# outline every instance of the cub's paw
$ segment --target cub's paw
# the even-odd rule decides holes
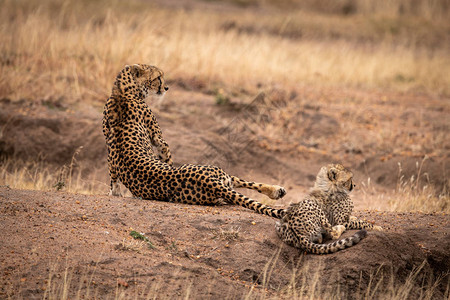
[[[211,199],[211,204],[214,205],[220,206],[228,204],[223,198],[217,198],[212,200]]]
[[[115,196],[122,197],[122,192],[121,194],[119,183],[118,184],[117,182],[112,184],[112,187],[109,193],[109,196]]]
[[[384,229],[380,226],[378,226],[374,225],[372,229],[374,231],[384,231]]]
[[[322,244],[323,240],[323,237],[321,233],[316,233],[318,234],[313,234],[311,237],[311,241],[314,243],[318,244]]]
[[[273,192],[268,196],[272,199],[279,199],[285,196],[286,195],[286,191],[283,187],[275,185],[273,187]]]
[[[111,189],[108,194],[110,196],[122,197],[122,195],[120,191],[115,190]]]
[[[279,221],[278,220],[275,224],[275,230],[278,236],[283,240],[284,240],[283,235],[284,237],[284,231],[285,233],[286,227]]]
[[[332,231],[330,233],[332,239],[338,239],[346,229],[344,225],[337,225],[332,227]]]
[[[276,221],[275,226],[276,230],[279,230],[281,227],[281,223],[278,221]]]

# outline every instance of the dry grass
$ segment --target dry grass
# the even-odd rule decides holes
[[[106,194],[108,187],[105,183],[97,180],[95,171],[90,173],[89,178],[83,177],[83,168],[79,166],[74,167],[64,166],[59,168],[53,167],[41,162],[24,162],[16,160],[8,160],[0,163],[0,186],[8,186],[15,189],[27,189],[31,190],[56,191],[63,190],[68,192],[86,194]]]
[[[301,260],[298,267],[286,271],[292,274],[290,283],[285,286],[274,287],[271,283],[271,276],[275,266],[278,262],[281,250],[277,250],[267,263],[259,279],[261,286],[255,283],[250,286],[249,291],[243,298],[247,300],[282,299],[302,300],[307,299],[344,299],[348,297],[350,292],[353,299],[391,299],[400,300],[413,299],[428,300],[435,299],[438,293],[438,286],[444,284],[441,278],[435,278],[424,271],[425,262],[418,266],[414,267],[402,282],[395,280],[395,274],[382,271],[382,267],[371,272],[368,283],[360,279],[359,290],[347,291],[345,287],[338,284],[328,285],[321,280],[321,272],[323,265],[312,265]],[[97,283],[95,280],[97,265],[91,266],[76,280],[72,269],[66,267],[62,272],[56,264],[50,268],[48,278],[45,282],[43,299],[98,299]],[[124,293],[128,283],[118,277],[116,288],[101,296],[108,299],[169,299],[171,296],[164,296],[164,288],[159,281],[147,284],[143,287],[135,287],[133,292]],[[191,294],[191,281],[180,282],[184,299],[196,298]],[[140,252],[145,247],[142,241],[140,245],[133,245],[124,242],[123,246],[128,250]],[[448,282],[444,299],[448,297],[450,290]],[[270,289],[271,293],[267,293]]]
[[[146,241],[130,239],[123,239],[120,250],[132,251],[136,251],[135,252],[141,253],[143,250],[148,249],[148,245]]]
[[[390,197],[389,202],[393,211],[411,211],[434,212],[439,212],[450,213],[450,192],[448,188],[450,185],[450,179],[446,179],[446,184],[444,184],[442,191],[436,191],[432,185],[428,181],[427,173],[423,174],[422,168],[424,161],[429,157],[425,157],[421,162],[416,164],[417,174],[412,176],[408,180],[402,173],[402,168],[400,162],[399,165],[398,181],[395,193]]]
[[[369,173],[362,183],[363,203],[367,203],[364,208],[397,211],[444,212],[450,214],[450,181],[447,177],[445,162],[440,175],[432,169],[432,165],[424,166],[424,162],[447,155],[446,150],[450,145],[446,135],[449,123],[432,113],[424,113],[422,109],[411,108],[408,103],[402,103],[406,110],[389,108],[384,103],[390,100],[382,98],[378,100],[340,97],[310,98],[303,96],[291,99],[289,94],[282,90],[274,89],[266,94],[257,104],[249,106],[258,112],[260,118],[251,118],[238,122],[254,134],[254,141],[262,148],[274,152],[278,151],[300,156],[309,153],[326,155],[330,161],[345,161],[349,164],[359,161],[358,154],[362,154],[363,159],[373,158],[379,161],[378,165],[382,169],[385,161],[416,157],[416,169],[405,174],[400,165],[397,181],[384,182],[383,185],[397,182],[396,189],[388,190],[379,184],[375,186],[371,181]],[[277,183],[286,184],[285,178],[279,177]],[[426,168],[431,168],[431,180]],[[401,116],[407,111],[408,117]],[[434,124],[429,127],[423,124]]]
[[[419,90],[435,94],[449,94],[450,79],[447,75],[450,71],[450,61],[445,33],[449,26],[446,22],[422,16],[408,20],[394,16],[363,18],[360,14],[350,18],[337,15],[330,17],[315,13],[291,12],[256,15],[243,12],[224,13],[215,11],[164,9],[146,2],[131,1],[127,4],[114,1],[3,1],[0,16],[0,45],[1,58],[0,97],[35,99],[63,97],[69,101],[103,100],[109,92],[111,80],[124,65],[136,62],[152,63],[164,69],[171,80],[197,80],[208,86],[216,83],[237,89],[257,90],[257,85],[282,84],[287,87],[302,85],[333,86],[360,86],[370,88],[391,88],[397,90]],[[418,46],[422,36],[431,36],[442,44],[436,46],[430,41]],[[291,38],[297,32],[306,34],[305,39]],[[251,28],[248,24],[261,24],[262,28]],[[224,29],[232,21],[234,25]],[[369,44],[360,41],[374,41]]]
[[[369,282],[364,283],[361,276],[358,290],[348,291],[346,286],[340,286],[339,284],[327,285],[321,279],[322,265],[313,265],[300,261],[297,268],[291,270],[292,274],[291,281],[287,286],[280,287],[275,296],[268,296],[265,294],[255,294],[252,288],[245,299],[293,299],[297,300],[312,299],[345,299],[349,297],[356,299],[393,299],[397,300],[410,299],[435,299],[439,284],[442,284],[442,278],[435,278],[426,273],[424,269],[426,262],[424,262],[419,266],[415,266],[402,282],[396,281],[396,277],[393,272],[390,273],[382,271],[382,265],[378,270],[374,270],[369,276]],[[270,289],[269,285],[270,279],[273,269],[279,258],[280,251],[278,251],[267,264],[261,277],[262,277],[262,289],[266,290]],[[450,283],[447,283],[446,294],[444,297],[448,297],[450,290]],[[416,284],[421,281],[421,286]]]
[[[391,192],[382,191],[373,184],[369,176],[366,181],[361,182],[361,186],[362,202],[367,203],[371,209],[395,211],[403,212],[408,211],[422,212],[425,213],[440,212],[450,214],[450,192],[448,189],[450,182],[449,178],[444,178],[444,183],[441,190],[437,189],[434,185],[429,182],[428,175],[422,168],[425,161],[430,158],[426,156],[422,160],[416,162],[416,174],[408,178],[404,174],[400,162],[398,165],[398,178],[396,188]]]

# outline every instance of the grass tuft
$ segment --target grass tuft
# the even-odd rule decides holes
[[[416,166],[417,174],[412,176],[408,179],[404,177],[401,164],[399,162],[398,180],[395,192],[389,202],[394,211],[410,211],[433,212],[439,212],[450,213],[450,191],[448,188],[450,185],[450,180],[446,178],[442,191],[436,191],[435,187],[429,183],[427,174],[422,172],[422,168],[425,161],[429,159],[426,155],[420,163],[416,161]]]
[[[141,240],[145,242],[148,246],[149,249],[156,249],[156,248],[148,238],[149,237],[146,237],[144,233],[140,233],[136,231],[131,231],[130,234],[133,238],[137,240]]]

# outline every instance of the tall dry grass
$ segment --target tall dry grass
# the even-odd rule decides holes
[[[259,85],[280,84],[288,88],[305,85],[328,86],[345,86],[402,90],[418,90],[430,93],[450,95],[450,62],[447,43],[439,37],[449,26],[443,21],[418,18],[424,25],[403,24],[403,19],[394,18],[386,21],[377,17],[367,18],[356,15],[354,20],[344,16],[329,16],[300,12],[286,12],[254,14],[246,11],[230,12],[174,9],[166,9],[148,2],[132,1],[125,3],[118,1],[5,1],[1,1],[0,24],[0,97],[19,99],[63,98],[70,102],[103,100],[109,92],[112,78],[124,65],[139,62],[155,64],[165,70],[168,78],[174,80],[198,80],[207,85],[218,84],[239,90],[243,89],[256,90]],[[439,47],[418,46],[414,41],[421,27],[426,33],[419,36],[434,35],[442,42]],[[292,38],[287,32],[305,32],[304,38]],[[397,22],[393,26],[383,24],[390,20]],[[248,24],[262,28],[251,28]]]
[[[61,190],[74,193],[89,194],[106,194],[108,190],[108,185],[104,182],[98,179],[96,170],[89,169],[90,173],[87,178],[83,173],[84,168],[78,165],[65,165],[61,167],[50,166],[42,162],[25,162],[12,159],[0,162],[0,186],[6,186],[17,189],[39,190],[46,191],[57,191]]]
[[[283,299],[303,300],[308,299],[344,299],[350,297],[354,299],[391,299],[400,300],[415,299],[428,300],[435,299],[440,296],[445,298],[449,297],[450,287],[449,283],[444,282],[445,278],[436,278],[424,271],[425,262],[415,267],[401,281],[395,278],[394,272],[383,272],[381,267],[377,270],[373,270],[369,275],[368,281],[361,273],[357,289],[349,291],[346,286],[338,284],[328,285],[322,280],[323,264],[312,265],[303,261],[301,266],[290,268],[286,268],[286,272],[291,272],[291,278],[289,284],[282,286],[274,286],[271,280],[275,266],[279,261],[279,249],[267,263],[263,271],[259,276],[258,280],[261,284],[252,284],[247,294],[241,298],[248,300]],[[127,291],[118,284],[115,288],[99,294],[96,282],[96,273],[97,265],[90,267],[77,281],[71,268],[66,267],[63,271],[59,271],[56,264],[49,269],[49,276],[45,288],[43,299],[86,299],[103,297],[109,299],[170,299],[170,296],[165,296],[165,290],[161,280],[141,286],[136,287],[133,292]],[[191,291],[192,282],[188,280],[179,284],[182,290],[182,297],[186,299],[197,298]],[[446,290],[444,296],[439,291],[439,285],[443,285]],[[270,289],[271,293],[267,293]],[[19,295],[21,291],[17,291]]]
[[[426,156],[420,163],[418,161],[416,164],[417,173],[409,178],[404,176],[401,164],[399,162],[398,180],[395,192],[391,195],[389,200],[392,210],[397,211],[411,211],[434,212],[439,212],[450,213],[450,192],[447,187],[450,186],[450,180],[444,177],[445,183],[441,191],[437,191],[429,182],[427,174],[422,169],[424,161],[429,158]]]
[[[431,183],[427,173],[423,168],[423,164],[430,157],[426,156],[421,161],[416,161],[416,173],[410,176],[405,176],[401,163],[398,163],[398,174],[396,186],[394,190],[387,192],[376,187],[372,182],[369,176],[366,181],[361,182],[361,191],[362,201],[368,204],[371,209],[395,211],[403,212],[408,211],[421,212],[425,213],[440,212],[446,214],[450,214],[450,192],[448,188],[450,185],[450,180],[445,173],[443,175],[444,183],[440,189]]]

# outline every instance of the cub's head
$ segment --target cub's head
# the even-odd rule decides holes
[[[356,186],[353,182],[353,173],[340,164],[329,164],[329,165],[322,167],[317,176],[316,181],[314,187],[326,192],[329,191],[337,191],[349,193]]]
[[[168,86],[165,83],[163,71],[156,67],[144,64],[136,64],[129,66],[128,64],[118,75],[113,89],[113,93],[118,93],[122,95],[129,95],[140,99],[144,99],[150,95],[162,95],[168,90]]]

